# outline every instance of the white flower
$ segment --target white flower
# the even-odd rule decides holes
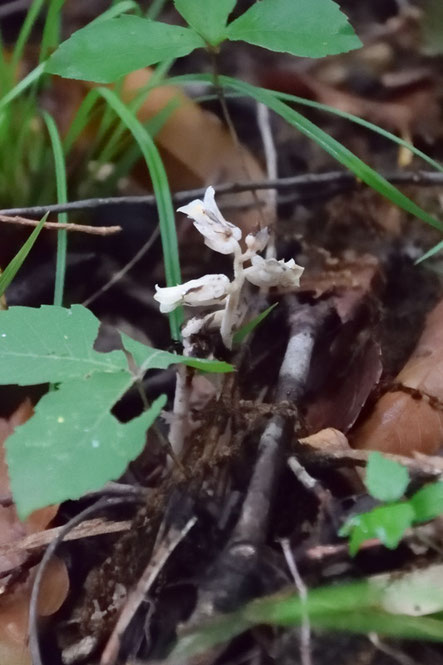
[[[304,268],[296,264],[293,259],[286,262],[283,260],[269,259],[265,259],[257,255],[252,257],[251,261],[252,265],[244,270],[244,275],[249,282],[259,287],[272,287],[279,286],[283,288],[292,288],[299,287],[300,283],[300,278],[304,270]]]
[[[247,247],[249,251],[254,253],[261,252],[266,246],[268,242],[269,238],[269,234],[268,227],[264,227],[255,234],[248,234],[245,238],[245,242]]]
[[[185,206],[178,208],[178,211],[187,214],[190,218],[194,220],[194,225],[200,233],[204,236],[206,245],[213,250],[223,254],[229,254],[239,252],[240,250],[238,241],[242,238],[242,231],[236,226],[225,220],[215,202],[215,193],[213,187],[208,187],[205,193],[203,201],[197,199]]]
[[[160,288],[156,285],[156,293],[153,298],[160,303],[160,311],[163,313],[168,313],[172,311],[181,304],[193,307],[212,305],[220,303],[229,292],[230,282],[227,276],[223,274],[209,274],[197,279],[192,280],[178,286]]]

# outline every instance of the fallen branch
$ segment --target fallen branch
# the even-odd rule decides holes
[[[334,195],[342,191],[360,186],[364,186],[359,179],[350,172],[342,171],[332,171],[315,174],[305,174],[272,180],[221,184],[215,187],[216,194],[220,195],[274,189],[279,191],[292,190],[301,190],[295,200],[303,201],[307,198],[312,198],[313,192],[318,197],[322,197]],[[94,209],[110,205],[128,205],[141,204],[155,206],[156,202],[155,195],[145,195],[83,199],[62,204],[53,204],[0,210],[0,214],[9,215],[31,215],[42,216],[47,213],[71,212],[78,210]],[[443,186],[443,172],[414,171],[402,172],[380,173],[390,183],[398,185],[411,185],[425,187]],[[175,203],[183,203],[195,198],[202,198],[205,192],[205,188],[179,191],[171,196]]]
[[[120,226],[91,226],[72,223],[45,222],[42,228],[48,230],[57,231],[64,230],[72,232],[79,232],[93,235],[108,236],[120,232],[123,228]],[[24,218],[17,215],[13,216],[2,214],[0,214],[0,222],[3,223],[23,226],[36,227],[39,222],[35,220]]]

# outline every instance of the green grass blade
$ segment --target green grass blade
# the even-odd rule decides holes
[[[227,76],[222,76],[218,78],[222,85],[233,89],[264,104],[279,115],[296,128],[303,134],[314,141],[336,160],[350,170],[361,180],[399,207],[439,230],[443,232],[443,223],[422,209],[398,189],[340,143],[302,115],[280,100],[274,92],[253,85]],[[187,75],[180,77],[175,77],[171,82],[180,83],[192,81],[201,81],[212,82],[211,75]]]
[[[250,333],[254,331],[256,327],[260,325],[263,320],[269,315],[278,304],[279,303],[275,303],[266,309],[244,325],[233,335],[233,341],[234,345],[240,344],[247,338]]]
[[[34,0],[29,9],[17,39],[11,59],[11,63],[12,71],[15,71],[16,68],[21,59],[32,29],[42,9],[45,0]]]
[[[55,49],[58,45],[60,41],[60,28],[61,10],[66,0],[50,0],[49,8],[47,14],[43,31],[39,59],[40,63],[46,60],[51,50]]]
[[[8,104],[16,98],[29,87],[35,83],[41,77],[45,70],[45,63],[42,63],[33,70],[13,88],[6,94],[0,99],[0,111],[5,108]]]
[[[98,91],[104,98],[128,128],[139,145],[146,162],[151,177],[157,204],[164,259],[166,282],[169,287],[181,283],[181,275],[174,213],[168,179],[158,150],[149,134],[131,111],[127,108],[113,91],[107,88],[99,88]],[[172,339],[180,339],[180,325],[183,318],[183,314],[180,308],[169,314]]]
[[[63,146],[66,154],[69,154],[74,144],[85,128],[90,121],[92,112],[97,103],[100,98],[96,90],[94,88],[86,95],[76,113],[63,142]]]
[[[67,202],[67,181],[64,155],[61,140],[54,120],[48,113],[44,111],[43,116],[46,123],[51,142],[53,154],[55,169],[57,193],[57,202],[62,204]],[[67,242],[67,230],[61,230],[57,232],[57,247],[56,270],[54,296],[54,305],[62,306],[66,268]],[[58,214],[58,223],[67,223],[67,212]]]
[[[28,238],[0,276],[0,298],[5,292],[5,291],[11,283],[27,257],[33,246],[48,216],[48,212],[40,221]]]
[[[291,94],[276,92],[272,93],[280,100],[299,104],[332,114],[336,115],[356,124],[358,124],[371,131],[376,133],[401,146],[407,149],[437,170],[443,172],[443,165],[436,161],[407,141],[384,129],[370,122],[352,114],[321,103],[305,99]]]
[[[105,11],[92,21],[88,25],[110,19],[115,18],[126,12],[133,10],[138,12],[139,8],[138,4],[133,0],[122,0]]]

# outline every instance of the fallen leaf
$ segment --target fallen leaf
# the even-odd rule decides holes
[[[29,571],[25,581],[3,588],[0,597],[0,662],[9,665],[29,665],[31,661],[27,646],[28,626],[28,611],[31,591],[36,572],[36,566]],[[0,507],[0,545],[8,545],[29,535],[44,530],[57,513],[58,506],[53,506],[36,511],[24,522],[19,522],[14,505]],[[48,616],[57,611],[65,599],[69,588],[69,579],[65,564],[57,559],[53,558],[43,578],[39,598],[39,615]],[[0,494],[5,497],[10,493],[9,482],[4,454],[4,442],[14,429],[28,420],[33,414],[32,403],[26,399],[8,419],[0,418]],[[4,575],[25,564],[29,556],[27,550],[14,550],[0,553],[0,572]]]
[[[366,421],[357,429],[352,438],[353,445],[358,448],[412,456],[415,452],[434,455],[443,444],[443,411],[441,407],[443,400],[443,301],[440,301],[427,317],[424,329],[415,349],[404,367],[395,379],[395,384],[405,385],[405,390],[397,390],[384,394],[378,401]]]

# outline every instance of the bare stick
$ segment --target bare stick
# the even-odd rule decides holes
[[[159,228],[158,225],[146,243],[138,251],[130,261],[120,270],[113,275],[110,280],[92,294],[82,303],[85,307],[90,305],[94,301],[111,288],[114,284],[120,280],[134,267],[149,250],[159,236]]]
[[[123,228],[120,226],[97,227],[72,223],[44,222],[43,229],[55,231],[64,230],[72,232],[79,232],[93,235],[108,236],[120,232]],[[18,216],[12,216],[0,214],[0,222],[3,223],[23,226],[36,227],[39,222],[35,220],[28,219]]]
[[[5,3],[3,7],[0,7],[0,19],[7,17],[14,14],[28,9],[30,5],[32,0],[12,0],[9,2]]]
[[[279,191],[292,190],[300,190],[296,199],[305,200],[308,194],[302,190],[309,189],[311,197],[314,192],[317,197],[333,196],[340,191],[360,186],[364,186],[354,174],[344,171],[337,170],[323,173],[311,173],[273,180],[218,184],[214,188],[217,195],[239,193],[249,191],[275,189]],[[142,195],[140,196],[131,196],[83,199],[62,204],[5,209],[0,210],[0,214],[9,215],[30,215],[43,216],[46,212],[55,213],[98,208],[113,205],[130,205],[139,204],[155,206],[156,200],[154,195]],[[417,171],[403,171],[399,172],[379,172],[383,177],[394,185],[409,185],[425,187],[439,187],[443,185],[443,173],[439,172]],[[190,190],[184,190],[171,195],[174,203],[183,203],[195,198],[202,198],[207,188],[198,188]],[[329,186],[332,190],[327,190],[324,186]]]
[[[277,155],[270,122],[270,109],[264,104],[258,102],[257,109],[257,117],[258,125],[261,135],[265,154],[267,175],[269,180],[277,180],[278,176],[277,165]],[[266,258],[276,258],[275,235],[273,229],[273,225],[277,218],[277,189],[270,189],[268,193],[268,201],[270,216],[270,237],[266,249]]]
[[[197,521],[195,516],[187,522],[181,530],[173,529],[171,535],[167,535],[165,539],[161,541],[157,550],[152,557],[135,588],[129,596],[101,656],[100,665],[112,665],[116,662],[120,648],[122,636],[128,627],[132,619],[148,593],[163,567],[173,552]]]
[[[304,583],[298,570],[288,539],[282,539],[280,542],[286,562],[293,578],[296,587],[299,594],[303,610],[302,611],[301,636],[300,643],[300,653],[301,665],[312,665],[311,650],[311,630],[308,612],[306,606],[308,595],[307,588]]]

